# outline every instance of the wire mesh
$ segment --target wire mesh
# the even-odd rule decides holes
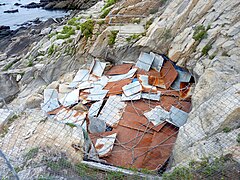
[[[87,98],[90,93],[94,96],[102,95],[101,91],[107,84],[102,84],[101,78],[104,74],[99,77],[92,75],[91,68],[82,67],[89,71],[89,77],[85,81],[89,82],[91,88],[78,89],[83,80],[76,81],[77,87],[68,89],[67,93],[61,94],[57,88],[59,107],[45,112],[40,109],[26,110],[14,118],[7,126],[5,134],[1,132],[0,150],[0,157],[1,169],[0,178],[19,179],[73,179],[90,178],[94,179],[117,178],[132,178],[117,174],[112,175],[100,170],[92,170],[79,162],[83,160],[102,163],[136,171],[157,172],[156,177],[160,177],[162,173],[176,165],[183,164],[186,168],[177,167],[173,171],[176,179],[239,179],[239,165],[235,157],[239,150],[239,114],[235,110],[240,107],[239,94],[239,86],[234,86],[215,95],[215,92],[209,92],[209,98],[213,95],[214,99],[207,99],[201,103],[195,102],[189,90],[187,98],[181,98],[180,92],[194,88],[194,82],[188,82],[186,87],[173,90],[170,85],[169,89],[156,88],[161,94],[160,100],[154,100],[150,98],[140,98],[136,100],[122,100],[122,94],[126,93],[123,87],[133,82],[138,81],[139,75],[155,76],[161,80],[171,75],[172,67],[162,65],[162,71],[159,72],[152,70],[145,73],[133,65],[132,69],[137,68],[134,75],[122,74],[111,75],[115,78],[119,75],[120,79],[112,82],[108,89],[108,93],[102,99],[97,108],[92,108],[94,116],[89,116],[88,112],[95,102]],[[146,116],[146,112],[151,112],[154,108],[166,110],[167,117],[160,113],[152,114],[150,119]],[[51,102],[55,95],[51,94],[42,106],[52,106]],[[93,127],[93,132],[88,131],[94,117],[98,124]],[[149,95],[154,94],[154,90],[141,87],[141,91],[146,91]],[[105,71],[105,66],[100,65],[97,73]],[[126,84],[118,83],[125,79],[132,80]],[[162,178],[169,179],[174,178],[170,175],[165,174]],[[70,96],[70,92],[78,90],[79,94]],[[69,105],[65,107],[59,102],[68,101]],[[175,69],[176,65],[168,60],[164,60],[171,63]],[[11,110],[9,106],[2,109]],[[168,85],[174,82],[163,82]],[[218,120],[214,125],[213,118]],[[193,97],[199,92],[194,91]],[[122,88],[116,90],[116,85]],[[188,113],[188,119],[183,115]],[[225,122],[229,115],[231,119]],[[107,76],[108,81],[112,76]]]

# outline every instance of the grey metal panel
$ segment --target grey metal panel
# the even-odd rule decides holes
[[[149,71],[151,67],[154,60],[154,56],[151,55],[147,53],[143,52],[141,52],[141,53],[136,64],[136,68],[137,67],[146,71]]]
[[[188,113],[185,112],[173,106],[172,106],[170,110],[170,114],[171,122],[175,125],[179,127],[183,126],[186,122],[188,117]]]

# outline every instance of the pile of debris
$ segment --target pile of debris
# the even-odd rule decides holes
[[[66,85],[60,85],[58,89],[46,89],[44,92],[44,102],[41,108],[56,119],[54,120],[74,126],[81,126],[89,135],[92,145],[91,150],[84,152],[92,154],[95,152],[100,161],[116,166],[126,167],[143,168],[154,170],[162,168],[169,158],[173,147],[176,140],[179,128],[186,122],[191,106],[191,88],[193,84],[193,78],[189,72],[177,66],[170,60],[166,56],[142,52],[140,55],[136,65],[128,63],[114,66],[107,70],[107,63],[95,59],[88,68],[79,70],[72,82]]]

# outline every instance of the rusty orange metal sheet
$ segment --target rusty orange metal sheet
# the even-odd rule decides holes
[[[130,79],[124,79],[119,81],[113,82],[108,82],[108,83],[104,88],[104,90],[109,90],[108,94],[107,95],[107,96],[121,94],[123,93],[122,87],[132,82],[132,80]]]
[[[166,87],[166,89],[170,89],[169,88],[173,82],[174,82],[178,75],[178,73],[175,69],[174,67],[170,61],[166,61],[163,66],[160,72],[160,75],[163,80]]]
[[[119,125],[133,129],[138,130],[144,132],[148,132],[152,134],[153,134],[153,131],[151,129],[155,126],[150,122],[143,116],[141,116],[135,113],[128,112],[124,112],[123,116],[119,123]]]
[[[147,155],[146,155],[142,165],[142,168],[145,168],[151,170],[156,170],[162,167],[166,162],[169,158],[171,154],[174,144],[177,138],[178,130],[176,127],[168,123],[161,129],[162,130],[158,133],[154,133],[152,140],[152,142],[149,147]]]
[[[137,74],[140,75],[148,75],[149,77],[149,84],[155,86],[166,89],[169,89],[172,83],[174,82],[178,75],[178,73],[175,69],[171,62],[170,61],[166,61],[163,66],[160,72],[156,71],[157,70],[151,69],[151,70],[147,72],[148,71],[140,70],[138,68]]]
[[[107,161],[107,163],[117,166],[122,166],[127,168],[132,167],[137,168],[141,168],[142,166],[143,161],[146,155],[152,140],[153,135],[151,134],[135,130],[125,127],[119,125],[116,129],[116,130],[118,134],[116,142],[113,148],[111,156],[104,158],[103,159]]]
[[[47,113],[47,114],[51,115],[55,115],[60,111],[65,108],[63,107],[65,106],[60,106],[60,107],[54,110]]]
[[[124,74],[128,73],[131,68],[132,68],[133,64],[120,64],[122,65],[117,65],[112,67],[106,74],[107,75],[117,75]]]
[[[173,96],[177,97],[181,96],[179,94],[179,91],[173,90],[168,90],[160,88],[157,88],[157,90],[161,92],[161,95],[169,96]]]
[[[180,93],[180,98],[186,100],[190,100],[191,96],[191,83],[184,82],[180,82],[180,90],[179,95]]]
[[[171,107],[171,106],[175,106],[175,107],[180,109],[188,113],[191,111],[191,102],[186,101],[182,101],[178,99],[180,98],[169,96],[161,96],[161,102],[160,104],[165,110],[170,111]]]

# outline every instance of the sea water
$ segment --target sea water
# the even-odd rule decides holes
[[[69,13],[65,11],[53,10],[45,10],[41,8],[31,8],[33,9],[21,8],[20,6],[16,6],[13,4],[18,3],[24,5],[26,5],[32,2],[34,2],[38,3],[40,1],[38,0],[0,0],[0,4],[6,3],[5,4],[7,5],[0,6],[0,25],[10,26],[11,29],[14,30],[20,27],[23,23],[34,20],[37,18],[38,18],[42,21],[44,21],[50,18],[58,18],[63,17],[69,14]],[[12,10],[14,9],[18,9],[19,12],[15,13],[4,13],[4,11],[8,10]]]

